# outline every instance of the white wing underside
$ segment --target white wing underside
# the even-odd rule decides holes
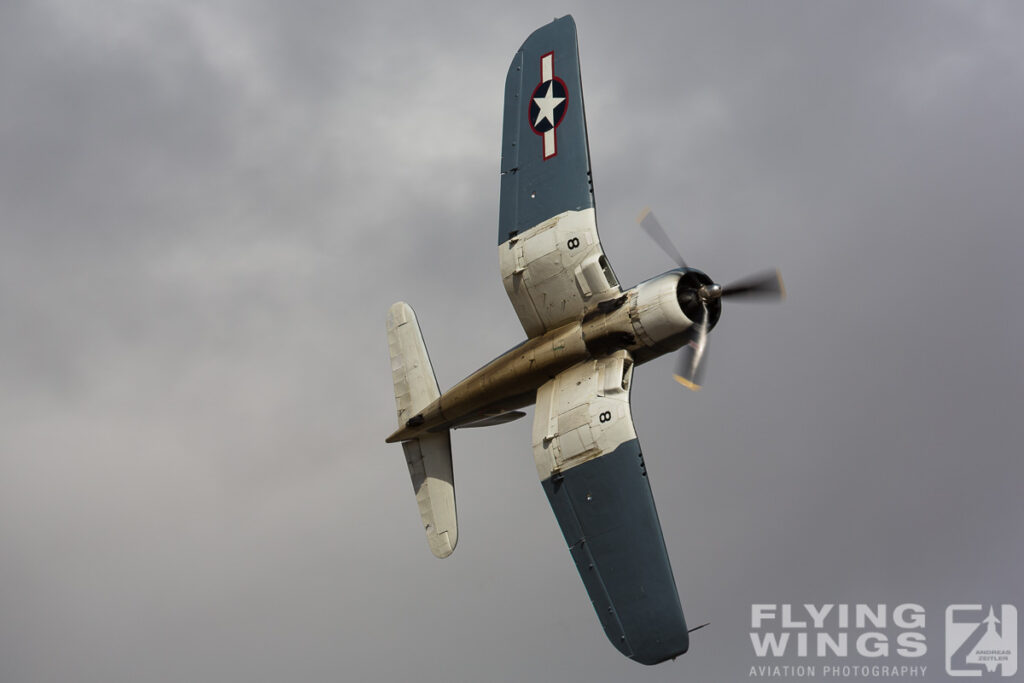
[[[584,361],[565,370],[538,389],[533,428],[533,449],[539,478],[543,480],[612,451],[620,445],[637,438],[631,417],[629,400],[633,361],[627,351],[619,351],[609,356]]]
[[[594,208],[578,211],[568,211],[557,215],[510,239],[499,246],[501,274],[505,288],[527,335],[533,337],[580,318],[598,302],[618,296],[621,292],[618,282],[605,257],[598,237]]]

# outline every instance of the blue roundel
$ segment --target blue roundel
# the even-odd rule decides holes
[[[542,134],[557,127],[564,118],[568,101],[567,89],[564,82],[560,78],[556,77],[551,80],[541,82],[536,86],[530,99],[528,113],[530,125],[533,131],[538,134]]]

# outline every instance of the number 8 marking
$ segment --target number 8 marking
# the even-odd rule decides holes
[[[612,415],[610,411],[603,411],[599,416],[599,420],[602,424],[608,422],[612,419]]]
[[[579,238],[575,237],[569,239],[567,243],[567,247],[571,250],[576,248],[579,246],[580,242]]]

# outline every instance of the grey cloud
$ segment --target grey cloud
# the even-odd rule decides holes
[[[394,423],[383,314],[397,298],[415,306],[442,387],[520,341],[521,330],[498,280],[495,246],[502,81],[509,59],[528,32],[561,11],[539,3],[435,6],[254,3],[112,5],[89,12],[53,2],[0,9],[0,208],[0,678],[7,680],[548,680],[721,680],[747,677],[750,602],[921,602],[929,607],[929,668],[941,668],[941,609],[951,601],[1022,602],[1019,588],[1022,368],[1019,358],[1022,233],[1022,11],[1014,4],[709,3],[569,6],[578,21],[602,240],[621,280],[630,285],[671,266],[632,223],[640,207],[652,205],[689,261],[723,281],[769,265],[781,266],[791,295],[780,307],[729,306],[711,339],[707,389],[681,394],[664,359],[636,371],[634,411],[685,610],[693,623],[712,621],[681,660],[648,670],[624,659],[606,643],[536,480],[526,423],[455,433],[461,544],[450,560],[436,561],[425,547],[400,451],[381,442]]]

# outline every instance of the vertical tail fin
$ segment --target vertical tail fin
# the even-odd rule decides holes
[[[451,451],[450,432],[446,431],[403,442],[403,448],[430,549],[436,557],[445,558],[453,552],[457,542],[457,521]],[[405,302],[397,302],[388,310],[387,329],[398,421],[400,426],[420,412],[441,395],[414,312]]]

